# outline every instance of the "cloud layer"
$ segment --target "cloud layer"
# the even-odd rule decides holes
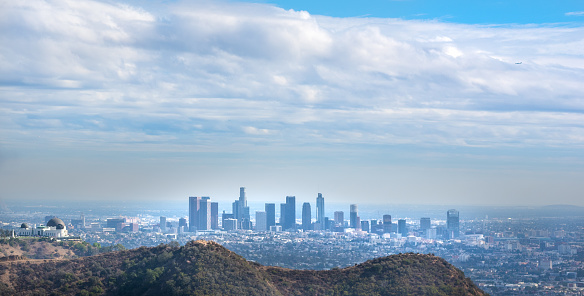
[[[465,25],[428,21],[364,18],[335,18],[311,15],[303,11],[288,11],[268,5],[207,1],[159,4],[143,8],[109,2],[32,0],[28,1],[5,1],[0,4],[0,92],[0,146],[5,152],[30,148],[31,143],[55,149],[103,151],[221,152],[230,153],[261,148],[268,151],[309,150],[327,147],[378,147],[406,145],[437,148],[452,147],[503,149],[559,148],[577,152],[584,147],[584,28],[567,24],[533,25]]]

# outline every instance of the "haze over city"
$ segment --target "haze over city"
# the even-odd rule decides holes
[[[584,206],[584,51],[584,9],[579,1],[544,2],[511,1],[506,4],[457,4],[451,0],[438,7],[426,1],[379,1],[357,7],[344,3],[313,4],[301,2],[183,1],[3,1],[0,8],[0,200],[161,200],[186,201],[187,196],[210,196],[217,201],[233,201],[242,185],[248,188],[248,200],[277,201],[290,194],[311,203],[320,191],[332,202],[435,204],[478,205],[529,205],[568,204]]]

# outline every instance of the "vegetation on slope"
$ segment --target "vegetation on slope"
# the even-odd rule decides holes
[[[58,241],[54,239],[46,237],[35,237],[9,238],[5,237],[0,239],[0,258],[15,255],[19,255],[24,256],[30,259],[70,259],[94,255],[114,251],[125,250],[124,246],[120,244],[104,247],[97,243],[90,244],[84,241]]]
[[[52,293],[62,295],[260,295],[484,295],[463,273],[442,259],[431,255],[403,254],[376,259],[348,268],[323,271],[293,270],[274,267],[267,267],[251,262],[213,242],[195,241],[181,247],[176,244],[106,253],[94,256],[70,260],[31,260],[0,263],[0,295],[40,295]]]

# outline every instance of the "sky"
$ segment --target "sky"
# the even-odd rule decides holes
[[[579,1],[334,1],[141,1],[32,0],[26,1],[0,1],[0,200],[181,201],[189,196],[207,196],[222,201],[236,199],[241,185],[246,187],[249,200],[280,202],[288,195],[295,195],[298,202],[314,201],[319,191],[331,202],[443,205],[538,205],[565,204],[584,206],[584,5]]]

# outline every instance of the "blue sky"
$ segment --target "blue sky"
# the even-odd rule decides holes
[[[387,0],[353,1],[270,1],[250,1],[248,2],[272,4],[285,9],[304,10],[316,15],[324,15],[338,17],[366,17],[412,19],[435,19],[448,22],[472,24],[534,24],[582,21],[582,14],[577,12],[584,11],[584,6],[581,1],[571,0],[548,1],[544,0],[519,0],[497,1],[473,0],[469,1],[455,0],[438,1],[428,0]]]
[[[241,185],[248,188],[249,199],[277,201],[294,194],[299,202],[313,201],[319,191],[332,201],[394,204],[503,205],[584,204],[582,199],[584,172],[584,8],[575,1],[439,1],[393,1],[345,2],[129,1],[33,1],[0,3],[0,199],[182,200],[191,195],[209,196],[218,200],[234,200]]]

